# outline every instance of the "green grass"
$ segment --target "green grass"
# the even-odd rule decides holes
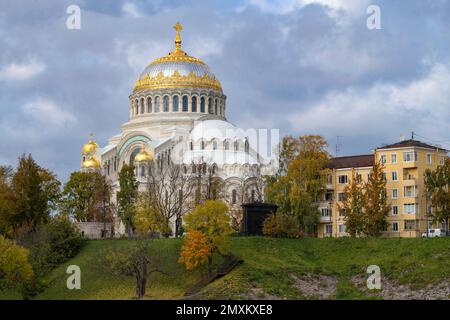
[[[243,258],[244,263],[229,274],[206,287],[198,294],[197,298],[208,299],[238,299],[248,297],[252,288],[258,288],[260,293],[256,297],[275,297],[297,299],[305,298],[293,284],[290,274],[301,275],[329,275],[338,279],[335,299],[371,299],[377,296],[357,289],[350,280],[354,276],[366,277],[366,268],[372,264],[380,266],[383,276],[396,283],[408,284],[415,288],[422,288],[429,284],[450,280],[450,238],[424,239],[354,239],[350,238],[330,239],[309,238],[305,239],[279,239],[256,237],[242,238],[231,238],[231,249],[234,254]],[[50,286],[35,298],[40,299],[132,299],[134,295],[134,279],[130,277],[111,275],[98,266],[98,257],[116,246],[127,246],[130,242],[126,240],[104,240],[102,241],[89,241],[75,258],[53,270],[49,278]],[[164,264],[171,275],[153,274],[148,285],[146,299],[175,299],[182,298],[185,291],[200,278],[200,271],[187,272],[177,262],[181,243],[180,239],[157,239],[154,244],[163,250]],[[68,275],[64,272],[70,263],[81,267],[81,290],[68,290],[65,285]],[[0,293],[0,299],[18,298],[10,293]]]

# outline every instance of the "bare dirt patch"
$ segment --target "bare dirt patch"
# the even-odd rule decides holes
[[[294,287],[298,290],[305,296],[309,298],[329,299],[334,297],[337,289],[338,279],[336,276],[324,275],[317,275],[307,274],[302,276],[298,276],[293,273],[289,274],[290,278],[294,281]]]
[[[381,290],[378,291],[374,291],[367,289],[365,277],[360,276],[355,276],[351,278],[351,282],[359,289],[363,291],[372,293],[387,300],[432,300],[443,299],[450,300],[450,282],[446,281],[438,284],[428,285],[427,287],[420,289],[413,289],[410,285],[404,284],[398,284],[384,277],[381,278]]]

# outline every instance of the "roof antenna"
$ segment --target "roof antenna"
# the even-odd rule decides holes
[[[412,131],[411,134],[411,139],[414,140],[414,131]]]

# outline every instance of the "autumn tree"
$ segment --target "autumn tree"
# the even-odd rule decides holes
[[[379,236],[386,227],[387,223],[386,219],[392,207],[387,203],[386,180],[383,171],[384,167],[378,162],[374,164],[374,165],[366,183],[364,185],[364,210],[363,233],[367,236]]]
[[[281,144],[280,159],[280,172],[274,177],[268,179],[266,189],[268,201],[275,203],[279,206],[278,211],[285,214],[296,216],[299,221],[300,231],[306,234],[311,235],[315,234],[319,220],[319,215],[317,203],[317,198],[325,192],[326,186],[322,176],[325,165],[328,161],[330,156],[326,150],[327,144],[323,137],[315,135],[305,135],[296,139],[289,137],[284,138]]]
[[[33,270],[31,265],[28,260],[29,250],[23,247],[18,245],[13,241],[6,239],[0,235],[0,289],[22,289],[33,276]]]
[[[296,216],[283,213],[272,213],[264,220],[263,225],[263,235],[273,237],[292,238],[297,238],[303,235],[300,229],[299,222]]]
[[[450,217],[450,160],[448,157],[443,164],[439,166],[434,170],[427,169],[424,175],[425,179],[425,188],[430,200],[432,209],[430,215],[433,223],[439,222],[443,224],[447,234]]]
[[[212,251],[224,255],[228,253],[228,244],[229,246],[228,238],[232,231],[230,224],[230,219],[227,213],[228,209],[227,205],[223,201],[217,200],[209,200],[202,204],[197,206],[192,213],[185,216],[185,226],[188,233],[192,231],[200,231],[206,238],[208,243],[212,245],[213,247]],[[212,260],[212,254],[208,259],[209,266],[211,266]]]
[[[11,236],[13,232],[12,219],[15,207],[14,194],[11,187],[11,181],[13,173],[12,167],[6,166],[0,166],[0,234]]]
[[[344,192],[344,198],[342,204],[339,208],[339,210],[343,210],[345,213],[345,217],[346,231],[353,237],[362,235],[365,230],[364,226],[365,220],[365,214],[364,212],[365,204],[364,187],[360,177],[356,171],[352,169],[352,174],[350,183],[345,187]]]
[[[134,166],[130,165],[124,164],[119,174],[119,178],[120,190],[117,194],[118,210],[118,214],[119,216],[125,224],[129,240],[133,237],[135,227],[134,223],[135,205],[138,195],[138,188],[139,184],[135,176],[135,170]]]
[[[51,210],[56,209],[56,204],[60,195],[60,183],[52,172],[39,166],[30,155],[20,157],[18,167],[12,177],[11,185],[11,189],[14,195],[14,200],[15,204],[14,209],[11,215],[11,223],[15,228],[22,226],[31,230],[35,230],[37,225],[44,223],[48,220]]]
[[[208,263],[211,259],[213,254],[214,246],[208,239],[206,235],[200,231],[196,230],[193,230],[188,233],[184,239],[184,243],[181,249],[180,257],[178,262],[184,264],[187,270],[191,270],[199,267]]]

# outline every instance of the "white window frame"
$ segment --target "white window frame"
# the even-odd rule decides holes
[[[432,161],[432,155],[431,153],[427,153],[426,156],[426,162],[428,165],[432,165],[433,164]]]
[[[398,206],[392,206],[391,214],[394,216],[397,216],[398,214]]]
[[[392,164],[396,164],[397,162],[397,155],[398,154],[395,153],[391,154],[391,162]]]
[[[346,233],[346,225],[344,224],[339,224],[339,233]]]
[[[399,232],[399,222],[395,221],[396,222],[392,222],[392,231],[395,232]],[[394,225],[398,226],[397,227],[396,229],[398,230],[395,230]]]
[[[397,188],[393,188],[391,192],[391,198],[394,199],[398,199],[398,190]],[[394,197],[394,193],[395,191],[395,195]]]
[[[398,176],[397,171],[392,171],[391,173],[391,177],[392,181],[398,181]],[[394,178],[395,175],[395,180]]]
[[[381,155],[380,158],[380,163],[382,164],[386,164],[387,162],[387,156],[385,155]]]
[[[347,184],[348,182],[348,175],[346,174],[341,174],[339,175],[338,176],[338,184]],[[345,182],[341,182],[341,177],[345,177]]]
[[[407,151],[403,152],[403,161],[406,162],[417,162],[418,160],[418,156],[417,151],[411,150],[413,151]],[[413,157],[411,158],[410,156],[412,153]]]
[[[403,213],[406,214],[418,214],[419,208],[418,203],[406,203],[404,204],[403,205]],[[410,209],[413,208],[413,210]]]

